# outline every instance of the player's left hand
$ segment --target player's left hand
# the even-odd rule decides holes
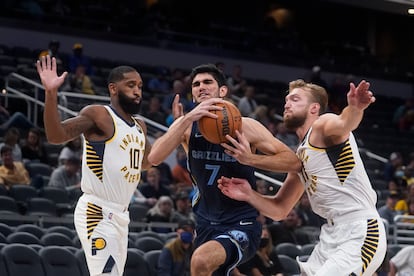
[[[172,106],[172,112],[174,120],[184,115],[183,106],[181,102],[180,101],[180,95],[178,94],[176,94],[173,101]]]
[[[252,154],[250,144],[244,134],[239,132],[240,131],[236,130],[237,139],[235,139],[229,135],[226,135],[226,139],[232,144],[226,143],[221,143],[221,144],[225,149],[225,153],[235,158],[239,163],[244,164],[248,164],[249,157]]]
[[[369,90],[370,86],[370,83],[364,80],[363,80],[357,85],[359,86],[355,87],[354,83],[350,83],[350,89],[347,95],[348,104],[362,110],[366,109],[371,103],[375,102],[376,99],[373,95],[372,91]]]

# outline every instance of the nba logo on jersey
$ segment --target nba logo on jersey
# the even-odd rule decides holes
[[[113,213],[111,213],[113,212],[109,213],[108,218],[110,221],[112,219]]]

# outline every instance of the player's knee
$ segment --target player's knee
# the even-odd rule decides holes
[[[192,272],[202,272],[211,271],[211,267],[210,269],[211,264],[207,258],[201,254],[198,254],[195,252],[192,257],[191,260],[191,268]],[[200,274],[195,274],[198,275]]]

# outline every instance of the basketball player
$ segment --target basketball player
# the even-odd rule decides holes
[[[202,116],[218,117],[209,110],[220,110],[213,104],[222,102],[228,91],[224,74],[215,65],[206,64],[193,68],[190,75],[193,100],[198,104],[190,111],[183,116],[178,94],[174,99],[173,108],[176,119],[165,134],[156,140],[148,157],[149,161],[155,165],[161,163],[177,147],[182,144],[188,156],[188,164],[196,191],[192,201],[193,209],[196,216],[196,236],[195,243],[196,249],[193,254],[191,262],[191,275],[229,275],[231,270],[254,255],[259,244],[261,233],[261,225],[256,220],[258,213],[250,204],[225,197],[217,187],[217,181],[221,176],[246,178],[251,186],[255,188],[254,164],[262,158],[267,159],[274,155],[278,157],[271,166],[279,171],[299,171],[302,166],[292,150],[273,136],[261,123],[251,118],[243,117],[242,122],[242,130],[250,144],[252,151],[263,153],[255,160],[251,160],[250,167],[225,153],[223,147],[218,144],[213,144],[204,139],[198,129],[197,122]],[[182,116],[177,119],[177,113]]]
[[[328,99],[325,89],[317,85],[298,80],[290,82],[289,92],[285,99],[284,122],[289,129],[295,129],[301,142],[296,153],[304,165],[301,174],[289,173],[283,185],[274,197],[265,197],[252,190],[246,180],[225,178],[219,179],[219,187],[224,194],[232,198],[248,202],[269,217],[277,221],[283,219],[299,199],[304,190],[307,192],[314,212],[326,219],[328,223],[322,226],[319,241],[307,262],[299,262],[303,275],[373,275],[384,259],[386,251],[386,235],[384,226],[376,208],[376,194],[371,185],[360,156],[352,131],[356,129],[362,120],[364,110],[376,100],[369,89],[370,85],[367,81],[361,81],[356,88],[352,82],[347,96],[348,104],[339,115],[331,113],[321,114],[326,111]],[[238,142],[227,135],[227,138],[234,146],[223,144],[228,154],[236,158],[243,154],[248,161],[253,154],[247,150],[245,134],[237,133]],[[269,158],[260,160],[262,166],[272,167],[272,163],[279,159],[275,156],[273,161]]]
[[[75,209],[74,218],[75,227],[85,253],[90,275],[123,275],[127,254],[128,231],[129,215],[127,207],[140,179],[141,171],[148,168],[149,164],[146,157],[151,148],[146,137],[146,127],[144,122],[138,120],[132,115],[138,113],[142,100],[142,80],[140,74],[133,68],[126,66],[120,66],[113,69],[110,73],[108,79],[108,85],[111,101],[110,105],[90,105],[83,108],[77,116],[61,122],[57,108],[57,93],[67,74],[57,75],[56,60],[47,56],[37,61],[37,70],[45,89],[45,98],[44,121],[47,139],[51,143],[64,143],[83,134],[84,144],[82,162],[82,174],[81,187],[83,194],[80,198]]]

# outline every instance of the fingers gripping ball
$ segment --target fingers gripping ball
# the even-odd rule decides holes
[[[215,119],[205,116],[201,118],[198,122],[198,126],[200,131],[204,138],[210,142],[216,144],[229,142],[225,137],[228,134],[234,138],[236,137],[236,130],[241,130],[242,124],[242,117],[240,112],[236,106],[228,101],[222,103],[216,104],[224,108],[221,110],[213,110],[209,112],[215,113],[219,118]]]

